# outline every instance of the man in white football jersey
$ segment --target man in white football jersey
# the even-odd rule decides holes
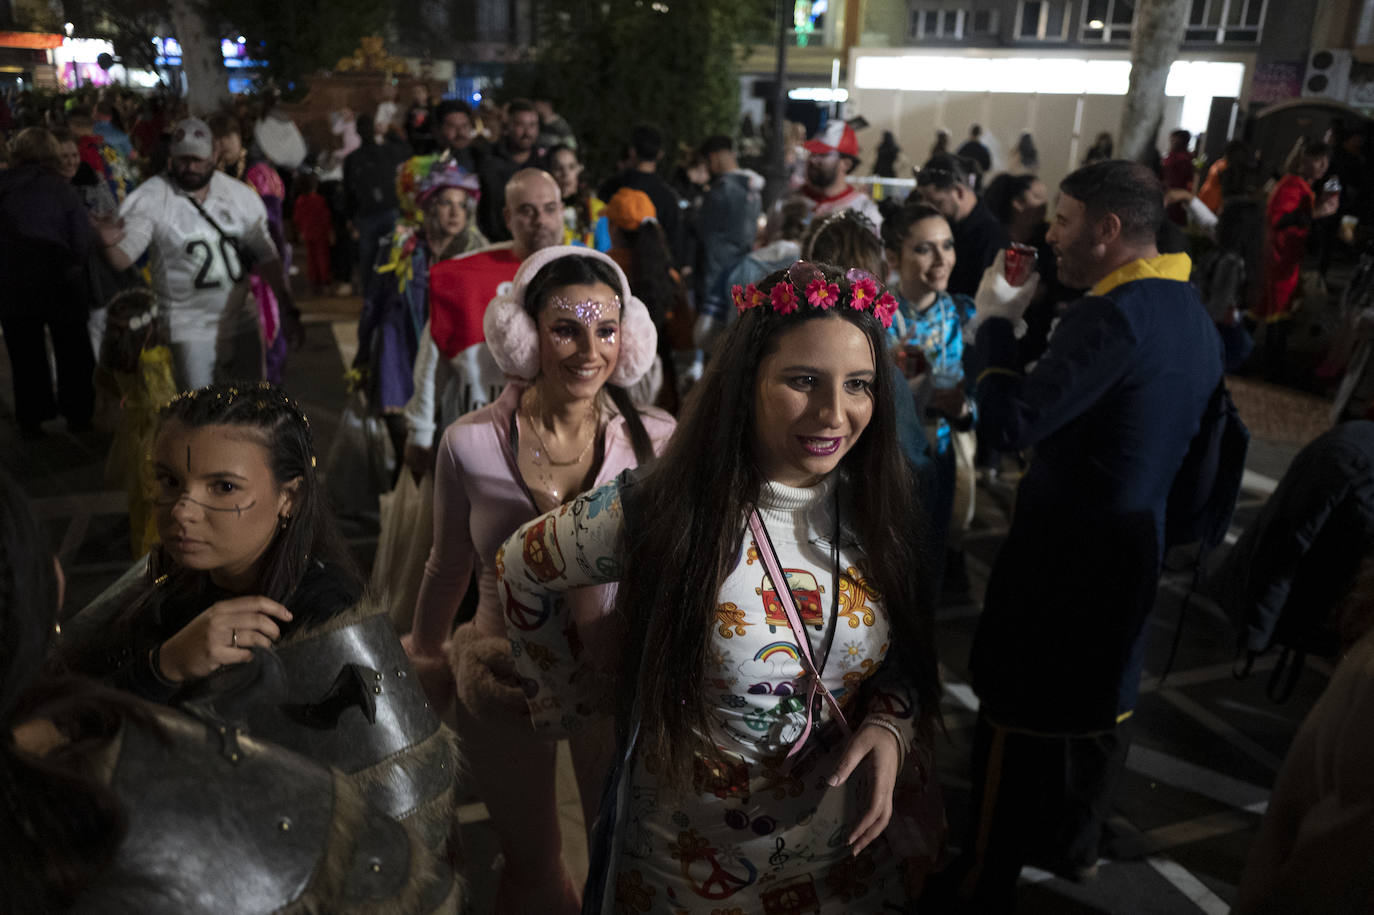
[[[264,349],[256,304],[249,287],[249,272],[256,271],[270,284],[279,301],[287,340],[297,347],[302,337],[299,313],[285,281],[280,255],[268,232],[266,209],[254,189],[214,169],[212,132],[203,121],[189,117],[174,127],[168,174],[150,178],[127,197],[120,209],[118,222],[100,226],[108,261],[117,269],[126,269],[148,250],[153,287],[167,316],[175,380],[180,389],[194,389],[213,382],[261,380],[264,376]]]

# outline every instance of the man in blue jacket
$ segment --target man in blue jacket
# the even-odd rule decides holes
[[[1098,844],[1116,780],[1124,765],[1143,661],[1143,627],[1154,601],[1163,558],[1165,512],[1169,491],[1222,373],[1220,338],[1189,281],[1190,264],[1186,254],[1158,254],[1154,239],[1162,217],[1163,190],[1156,176],[1134,162],[1108,161],[1088,165],[1065,178],[1049,239],[1064,283],[1091,291],[1070,306],[1051,338],[1046,354],[1026,376],[1019,372],[1014,328],[1034,292],[1034,278],[1021,288],[1007,285],[1000,253],[978,289],[974,361],[980,430],[998,451],[1035,450],[1020,487],[1012,527],[994,564],[972,653],[973,686],[981,702],[973,752],[974,835],[964,844],[959,895],[980,912],[1008,911],[1014,905],[1018,872],[1027,860],[1066,876],[1085,880],[1095,874]]]
[[[698,345],[708,349],[717,333],[727,325],[734,312],[727,281],[730,272],[750,251],[758,232],[758,218],[761,210],[764,179],[758,173],[738,165],[732,138],[725,135],[714,135],[703,142],[699,150],[707,162],[712,180],[701,207],[700,218],[701,245],[697,275]]]

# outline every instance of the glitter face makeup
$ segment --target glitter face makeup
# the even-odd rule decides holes
[[[540,308],[536,322],[539,335],[540,370],[532,388],[523,395],[520,421],[520,469],[540,510],[559,505],[567,494],[580,492],[590,470],[596,465],[595,443],[602,425],[599,402],[603,389],[614,370],[620,355],[619,323],[622,301],[611,286],[599,282],[554,288]],[[559,414],[573,423],[557,428],[551,417]]]
[[[540,339],[540,375],[537,383],[544,388],[545,403],[557,404],[590,399],[600,391],[614,370],[620,351],[619,326],[621,299],[614,289],[603,283],[574,285],[553,289],[539,312],[537,323]]]
[[[576,300],[560,295],[555,295],[549,298],[548,307],[574,316],[579,322],[591,326],[602,320],[603,316],[618,318],[621,310],[621,302],[618,295],[612,295],[611,302],[607,303],[592,298],[581,300]]]

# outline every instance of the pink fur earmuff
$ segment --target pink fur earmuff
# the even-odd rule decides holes
[[[657,347],[657,333],[644,302],[631,294],[627,279],[618,264],[608,256],[593,249],[577,246],[555,246],[533,253],[521,264],[513,281],[500,287],[484,313],[483,328],[487,345],[499,368],[507,375],[529,380],[538,374],[540,364],[538,336],[535,321],[524,308],[525,293],[529,283],[542,268],[557,259],[570,256],[594,258],[609,265],[617,278],[622,306],[620,320],[620,348],[617,363],[608,381],[620,387],[629,387],[641,379],[652,367]]]

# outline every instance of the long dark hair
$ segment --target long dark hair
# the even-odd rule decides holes
[[[14,911],[57,911],[71,903],[84,886],[111,862],[127,827],[122,809],[113,793],[80,765],[93,744],[100,745],[117,729],[119,703],[85,703],[73,699],[104,695],[102,690],[78,680],[51,677],[48,665],[55,634],[58,590],[54,565],[18,485],[0,469],[0,804],[6,811],[4,854],[0,856],[0,898]],[[66,745],[40,758],[16,747],[13,727],[40,716],[53,721],[69,740]]]
[[[1014,203],[1026,193],[1037,179],[1036,175],[1026,174],[1013,174],[1004,172],[994,177],[984,190],[983,197],[984,204],[1004,228],[1009,228],[1015,215]]]
[[[920,567],[914,483],[897,441],[890,359],[885,359],[885,330],[871,311],[859,311],[842,304],[824,311],[803,303],[797,311],[784,316],[765,306],[748,309],[734,322],[703,376],[691,391],[679,425],[664,454],[631,491],[634,516],[645,520],[625,542],[626,573],[617,590],[617,616],[629,629],[621,670],[638,672],[638,683],[620,690],[622,722],[628,720],[630,698],[637,692],[642,711],[638,749],[647,766],[668,784],[688,785],[695,751],[711,758],[720,753],[707,736],[714,732],[702,684],[720,587],[739,560],[747,514],[756,503],[764,480],[752,455],[757,367],[777,346],[781,335],[811,320],[844,320],[858,327],[870,342],[876,371],[873,415],[866,430],[840,464],[843,487],[853,509],[848,513],[863,550],[862,573],[883,596],[895,633],[888,663],[898,664],[917,691],[923,723],[934,720],[939,690],[930,616],[915,574]],[[840,268],[816,265],[843,290],[841,302],[849,300],[849,284]],[[786,270],[769,275],[758,287],[766,292],[789,275]]]
[[[255,593],[283,603],[300,585],[312,561],[329,566],[332,575],[351,591],[361,591],[361,578],[339,532],[316,468],[313,440],[307,417],[280,388],[265,382],[213,384],[175,397],[159,414],[159,430],[172,420],[193,428],[215,425],[233,426],[255,432],[268,452],[270,469],[278,487],[299,479],[294,495],[291,519],[269,544],[261,562]],[[163,591],[169,595],[193,592],[204,585],[204,573],[183,568],[168,557],[161,544],[151,551],[149,567],[150,582],[167,575]]]
[[[564,204],[573,206],[576,210],[579,229],[590,230],[594,225],[591,210],[592,191],[586,180],[585,171],[579,176],[578,187],[572,197],[562,197]],[[544,159],[550,172],[556,161],[557,154],[561,152],[569,152],[579,164],[583,164],[577,150],[566,143],[559,143],[548,149],[545,154]]]
[[[665,330],[667,315],[679,306],[679,285],[673,274],[672,257],[664,231],[659,223],[655,220],[646,222],[635,230],[621,230],[632,253],[632,261],[627,276],[632,292],[644,302],[659,333],[659,352],[668,347],[668,336]]]
[[[568,286],[602,284],[619,293],[621,288],[620,279],[610,265],[599,258],[575,255],[569,255],[553,260],[540,269],[527,285],[523,304],[527,313],[537,322],[539,314],[554,291]],[[626,389],[608,382],[604,388],[611,401],[625,418],[626,427],[637,462],[641,464],[653,458],[652,442]]]

